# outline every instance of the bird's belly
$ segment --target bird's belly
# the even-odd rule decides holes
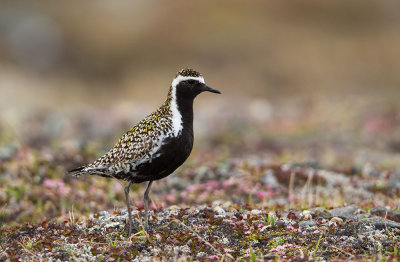
[[[165,177],[169,175],[175,171],[178,167],[182,165],[189,156],[191,152],[193,144],[193,139],[183,139],[176,138],[172,139],[167,139],[156,153],[153,154],[152,158],[145,162],[136,166],[135,170],[134,181],[138,183],[151,180],[157,180]]]

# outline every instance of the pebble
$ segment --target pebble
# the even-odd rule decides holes
[[[99,216],[103,218],[107,218],[111,216],[110,215],[109,212],[105,211],[101,211],[100,213],[99,211]]]
[[[343,219],[342,219],[339,217],[334,217],[329,221],[341,224],[343,223]]]
[[[358,225],[362,226],[365,225],[372,225],[377,229],[395,228],[400,229],[400,223],[396,222],[380,217],[376,217],[378,216],[374,217],[366,218],[361,219],[358,223]]]
[[[196,257],[198,259],[202,259],[206,258],[207,254],[204,252],[199,252]]]
[[[271,225],[269,225],[262,227],[260,230],[260,232],[263,232],[268,229],[271,228]]]
[[[150,258],[149,257],[139,256],[141,257],[137,257],[133,260],[131,261],[134,262],[146,262],[150,261]]]
[[[310,211],[308,210],[304,210],[302,213],[302,214],[304,218],[305,219],[309,220],[312,219],[312,216]]]
[[[282,217],[291,218],[289,214],[295,215],[296,218],[297,216],[297,218],[301,216],[302,214],[301,212],[294,210],[290,210],[286,211],[283,211],[282,213]]]
[[[226,212],[225,211],[222,207],[218,206],[217,206],[212,209],[219,215],[225,215]]]
[[[159,234],[154,235],[156,236],[157,241],[161,241],[162,240],[162,236]]]
[[[388,188],[389,190],[398,191],[396,192],[400,191],[400,178],[398,177],[394,177],[390,179],[388,183]]]
[[[15,155],[16,151],[17,151],[15,147],[14,147],[8,146],[10,147],[0,147],[0,159],[5,160],[9,160]]]
[[[372,207],[370,210],[370,214],[373,215],[379,216],[382,217],[387,216],[385,215],[391,211],[389,208],[383,207]]]
[[[350,206],[343,207],[332,209],[331,208],[330,213],[334,216],[339,217],[343,217],[347,219],[348,219],[355,216],[353,215],[356,215],[362,213],[362,211],[359,207],[354,205],[350,205]]]
[[[229,239],[225,237],[226,238],[223,238],[221,242],[226,245],[229,244]]]
[[[275,226],[280,227],[284,227],[286,224],[287,223],[283,220],[278,220],[275,222]]]
[[[316,226],[316,222],[312,220],[308,220],[304,221],[301,221],[299,224],[299,226],[303,229],[308,227],[312,227]]]
[[[397,222],[400,222],[400,212],[390,210],[389,208],[379,207],[373,207],[372,209],[371,207],[370,214],[373,215],[383,217],[390,220]]]
[[[191,252],[190,248],[186,245],[182,246],[177,246],[173,248],[175,256],[178,257],[182,255],[183,254],[189,254]]]
[[[272,188],[278,188],[282,187],[279,183],[274,173],[274,171],[269,169],[270,170],[266,170],[263,177],[261,179],[262,183],[267,185]]]
[[[333,216],[332,215],[329,211],[324,208],[320,207],[316,207],[308,210],[312,215],[313,218],[324,218],[329,219]]]
[[[106,224],[102,227],[107,228],[115,228],[123,226],[120,222],[112,222],[107,224]]]
[[[252,209],[250,213],[253,215],[259,215],[263,212],[261,210],[253,209],[253,211]]]
[[[152,251],[152,252],[154,255],[158,255],[162,253],[162,251],[160,249],[156,248],[155,247]]]
[[[180,210],[180,207],[176,205],[173,205],[168,208],[168,209],[172,211],[176,211]]]

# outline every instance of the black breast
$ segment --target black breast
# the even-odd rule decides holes
[[[174,172],[177,168],[183,164],[189,156],[193,147],[193,130],[187,130],[183,129],[181,133],[178,137],[166,138],[163,144],[160,148],[154,155],[155,157],[151,161],[141,164],[136,167],[135,173],[132,177],[132,180],[136,183],[140,183],[145,181],[156,180],[163,178],[169,175]]]
[[[156,156],[152,160],[139,165],[135,169],[134,173],[131,177],[134,183],[138,183],[146,181],[157,180],[166,177],[175,171],[178,167],[182,165],[189,156],[192,150],[194,137],[193,136],[193,101],[194,97],[187,98],[178,92],[177,95],[177,105],[182,117],[182,132],[176,137],[165,138],[162,147],[153,155]]]

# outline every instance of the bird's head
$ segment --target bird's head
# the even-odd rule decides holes
[[[186,68],[179,71],[172,82],[172,87],[178,95],[180,97],[190,98],[193,99],[199,94],[205,91],[214,93],[221,94],[221,92],[217,90],[206,85],[203,76],[198,72],[190,68]]]

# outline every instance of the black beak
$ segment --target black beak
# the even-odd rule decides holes
[[[220,94],[222,93],[218,90],[210,87],[206,85],[204,85],[203,90],[204,91],[206,91],[214,93]]]

